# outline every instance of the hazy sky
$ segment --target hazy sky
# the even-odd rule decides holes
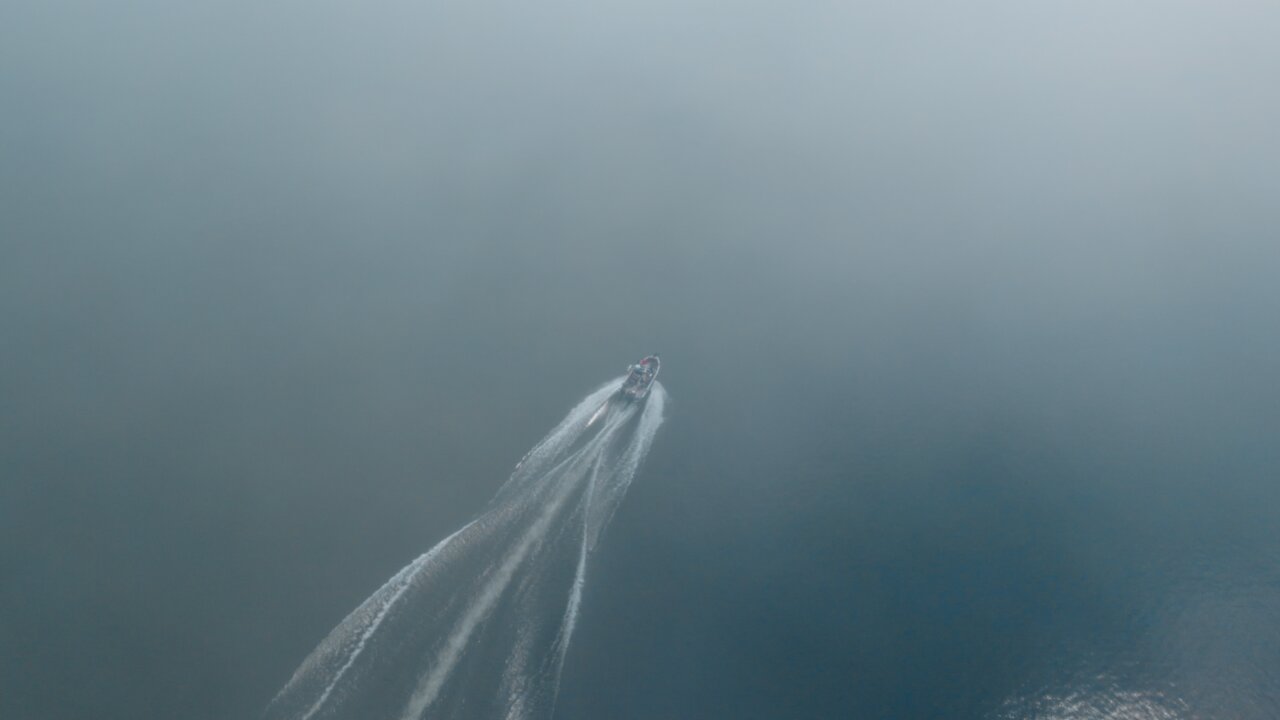
[[[1183,682],[1185,705],[1209,717],[1272,717],[1280,658],[1255,642],[1279,640],[1277,594],[1280,313],[1280,4],[1264,2],[999,2],[107,3],[5,2],[0,17],[0,717],[20,719],[253,717],[325,632],[399,567],[477,513],[520,456],[578,399],[643,354],[662,351],[670,418],[601,552],[565,674],[562,717],[987,717],[1064,667],[1144,668],[1116,682]],[[1234,604],[1208,592],[1226,577],[1253,600]],[[1207,690],[1222,673],[1239,678],[1237,692]]]

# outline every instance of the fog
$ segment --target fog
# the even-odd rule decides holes
[[[558,718],[1059,718],[1075,697],[1097,717],[1273,718],[1280,712],[1280,501],[1278,494],[1280,251],[1280,6],[1261,2],[695,3],[99,3],[7,3],[0,12],[0,717],[25,718],[254,718],[323,635],[400,567],[477,515],[524,453],[581,397],[646,353],[663,353],[668,420],[600,547],[564,672]]]

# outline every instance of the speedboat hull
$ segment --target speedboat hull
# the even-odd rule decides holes
[[[658,354],[644,357],[639,363],[629,366],[628,373],[619,393],[624,399],[633,400],[639,400],[646,397],[655,381],[660,369],[660,360]]]

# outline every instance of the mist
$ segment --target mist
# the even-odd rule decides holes
[[[1274,718],[1280,709],[1280,495],[1278,477],[1280,198],[1280,7],[1258,2],[698,3],[96,3],[7,3],[0,13],[0,717],[17,718],[255,718],[321,637],[398,569],[478,515],[525,452],[579,398],[647,353],[662,352],[667,424],[599,547],[563,676],[557,718],[1057,718],[1084,706],[1083,717]]]

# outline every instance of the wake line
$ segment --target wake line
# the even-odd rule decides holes
[[[589,394],[544,438],[528,452],[482,514],[414,560],[357,608],[316,648],[267,708],[266,720],[418,720],[444,718],[532,720],[549,717],[554,710],[559,681],[581,603],[589,555],[622,500],[663,419],[664,390],[655,382],[646,401],[625,402],[619,396],[620,377]]]
[[[467,642],[477,625],[492,608],[498,597],[510,581],[518,565],[522,562],[534,543],[546,530],[555,513],[567,498],[571,487],[566,487],[556,498],[524,535],[514,551],[503,562],[478,599],[471,606],[461,622],[449,638],[434,667],[420,688],[411,699],[401,720],[418,720],[435,698],[445,679],[456,664]],[[580,462],[582,458],[595,456],[598,446],[612,435],[616,425],[607,428],[592,444],[575,454],[570,460]]]
[[[391,596],[379,604],[377,613],[360,637],[345,663],[335,672],[333,681],[328,684],[317,700],[305,714],[303,720],[310,719],[329,697],[335,687],[362,652],[368,640],[376,631],[388,612],[408,587],[407,578],[427,563],[445,546],[455,537],[471,526],[471,522],[468,525],[450,535],[397,574],[373,596],[377,598],[388,588],[392,589]]]

